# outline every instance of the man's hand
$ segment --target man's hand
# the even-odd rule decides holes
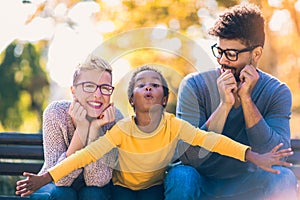
[[[251,95],[252,91],[256,84],[259,78],[259,75],[255,67],[251,65],[246,65],[242,71],[240,73],[240,80],[241,80],[240,84],[238,88],[238,94],[242,101],[244,100],[251,99]]]
[[[221,99],[221,103],[229,104],[230,106],[234,105],[235,101],[234,93],[238,92],[237,91],[237,84],[233,74],[232,75],[231,70],[222,69],[221,68],[222,72],[220,76],[217,80],[217,83],[220,96]]]

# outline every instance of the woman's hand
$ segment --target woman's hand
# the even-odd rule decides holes
[[[84,128],[82,129],[89,127],[89,122],[86,117],[87,116],[87,112],[84,108],[79,102],[75,100],[71,104],[68,113],[71,117],[76,126],[76,128],[80,128],[78,129]]]
[[[277,165],[289,167],[290,166],[292,166],[292,163],[290,163],[280,160],[282,158],[289,156],[293,154],[293,152],[291,148],[279,150],[278,152],[278,150],[283,144],[281,143],[273,148],[270,152],[263,154],[259,154],[254,152],[249,149],[246,153],[246,160],[250,161],[255,164],[259,167],[264,170],[273,173],[278,174],[281,172],[278,170],[276,170],[272,168],[273,165]]]
[[[71,155],[78,150],[83,148],[86,144],[88,139],[89,129],[90,123],[87,118],[87,112],[84,108],[78,101],[74,100],[71,104],[68,113],[71,117],[75,125],[76,129],[72,138],[69,146],[66,152],[67,157]]]
[[[91,122],[91,127],[95,128],[99,128],[106,124],[111,123],[109,122],[114,122],[115,120],[115,116],[116,108],[115,108],[113,103],[112,103],[110,104],[109,104],[107,108],[105,108],[101,115],[96,119]]]
[[[25,196],[27,196],[31,194],[37,190],[41,187],[51,182],[52,180],[52,179],[51,175],[47,172],[41,175],[37,175],[32,173],[25,172],[24,171],[23,176],[26,176],[27,178],[23,180],[17,181],[16,185],[16,195]]]
[[[109,104],[109,105],[102,113],[98,118],[93,120],[91,123],[90,127],[89,132],[88,144],[93,141],[99,137],[99,128],[111,122],[114,122],[115,120],[115,115],[116,109],[113,104]]]

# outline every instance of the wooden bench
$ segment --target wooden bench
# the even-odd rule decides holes
[[[20,176],[25,171],[36,173],[41,169],[44,157],[43,153],[42,138],[42,134],[36,133],[38,134],[16,133],[0,132],[0,175]],[[292,149],[293,147],[294,154],[288,158],[288,161],[295,165],[291,167],[300,183],[300,139],[293,139],[291,142]],[[18,199],[25,199],[17,196],[5,196],[0,194],[0,200],[3,199],[9,200]]]
[[[286,159],[290,162],[294,164],[292,165],[294,166],[290,167],[296,176],[299,183],[300,181],[300,139],[292,139],[291,141],[291,145],[292,149],[294,152],[294,154]]]
[[[41,133],[33,134],[8,132],[2,133],[0,132],[0,176],[6,175],[11,176],[20,176],[25,171],[33,172],[34,173],[38,173],[42,166],[44,158],[43,152],[42,135]],[[8,200],[13,199],[28,199],[17,196],[10,195],[8,196],[1,194],[0,193],[0,199],[4,199]]]

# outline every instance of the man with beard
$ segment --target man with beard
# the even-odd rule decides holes
[[[210,48],[221,67],[217,69],[202,73],[193,73],[184,78],[180,86],[177,104],[177,116],[204,130],[208,130],[223,134],[237,141],[250,146],[255,151],[262,153],[267,152],[278,143],[283,143],[285,148],[290,147],[290,130],[289,123],[291,112],[291,93],[289,88],[283,83],[258,68],[258,63],[262,55],[265,40],[264,27],[264,19],[259,8],[252,4],[245,4],[232,7],[220,15],[214,26],[209,30],[209,34],[217,37],[217,43]],[[203,148],[195,147],[189,147],[184,143],[177,147],[181,155],[180,159],[184,165],[179,165],[170,169],[165,179],[165,193],[166,199],[220,199],[224,200],[243,199],[296,199],[296,178],[290,169],[283,167],[275,167],[282,172],[278,174],[272,174],[254,166],[250,163],[244,163],[216,153],[210,153]]]

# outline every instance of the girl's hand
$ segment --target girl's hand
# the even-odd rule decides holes
[[[278,170],[276,170],[272,168],[273,165],[277,165],[289,167],[292,166],[292,163],[290,163],[280,160],[280,159],[285,157],[290,156],[294,153],[293,152],[291,148],[279,150],[278,152],[278,150],[283,144],[281,143],[273,148],[270,152],[263,154],[259,154],[254,152],[250,150],[247,150],[246,155],[246,160],[250,161],[257,165],[259,167],[264,170],[275,174],[279,174],[281,172]]]
[[[37,175],[32,173],[25,172],[24,171],[23,176],[26,176],[27,178],[23,180],[17,181],[16,185],[16,195],[19,195],[23,197],[31,194],[37,190],[41,187],[52,181],[52,178],[48,172],[45,173],[41,175]]]

